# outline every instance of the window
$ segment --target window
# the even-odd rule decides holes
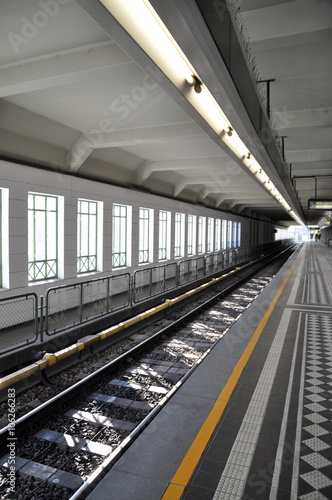
[[[241,245],[241,222],[238,223],[237,232],[237,246],[240,247]]]
[[[129,252],[130,229],[131,207],[114,204],[113,207],[113,217],[112,246],[112,264],[113,268],[123,267],[130,265]]]
[[[184,229],[185,215],[180,213],[175,213],[175,238],[174,257],[176,258],[184,256]]]
[[[9,219],[8,215],[9,197],[9,190],[6,188],[0,188],[0,288],[9,288]]]
[[[139,264],[149,263],[153,259],[151,258],[152,254],[153,242],[152,226],[153,210],[145,208],[139,208],[139,243],[138,260]]]
[[[77,274],[97,271],[97,247],[98,227],[97,223],[98,211],[98,204],[94,201],[79,199],[78,204],[77,233],[77,247],[78,251],[77,262]]]
[[[159,211],[159,247],[158,256],[159,260],[165,260],[170,258],[170,227],[171,213],[166,211]]]
[[[58,277],[58,196],[45,195],[34,193],[29,193],[28,198],[28,278],[30,282],[38,281]]]
[[[3,283],[2,274],[2,269],[3,263],[2,265],[3,260],[2,241],[2,216],[3,212],[2,205],[2,191],[0,188],[0,287],[2,287],[2,281]]]
[[[222,248],[224,251],[227,247],[227,222],[226,220],[222,220]]]
[[[220,251],[221,247],[220,248],[221,238],[221,221],[220,219],[216,219],[215,222],[215,236],[214,251],[216,252]]]
[[[238,223],[234,222],[232,224],[232,247],[235,248],[237,244],[237,224]]]
[[[188,214],[188,222],[187,251],[187,255],[190,256],[195,255],[196,251],[196,216]]]
[[[232,245],[232,221],[227,221],[227,249],[230,249]]]
[[[209,217],[208,219],[207,238],[207,252],[211,252],[213,251],[214,233],[214,219]]]
[[[198,221],[198,253],[204,253],[205,251],[205,238],[206,222],[206,218],[201,216],[199,216]]]

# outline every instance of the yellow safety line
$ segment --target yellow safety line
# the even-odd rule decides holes
[[[282,291],[286,284],[296,264],[298,256],[276,294],[243,353],[212,409],[197,435],[170,483],[161,500],[179,500],[192,475],[197,464],[209,441],[219,421],[237,383],[268,320]]]

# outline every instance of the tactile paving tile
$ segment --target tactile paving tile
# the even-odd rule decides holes
[[[330,472],[332,463],[328,458],[328,449],[332,452],[328,438],[331,434],[332,426],[329,431],[327,426],[332,420],[332,412],[329,403],[332,397],[332,392],[330,362],[332,351],[331,335],[332,327],[332,315],[308,314],[308,333],[304,399],[304,416],[307,423],[302,430],[302,441],[301,456],[299,480],[302,484],[303,490],[309,489],[307,493],[298,497],[302,500],[315,500],[331,498],[332,490],[332,481]],[[309,471],[307,466],[312,467]],[[311,420],[312,424],[307,425]],[[307,410],[311,412],[306,414]]]

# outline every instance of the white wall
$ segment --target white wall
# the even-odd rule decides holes
[[[150,208],[154,209],[154,265],[158,265],[158,245],[159,209],[172,212],[171,249],[171,263],[174,258],[174,213],[178,212],[186,214],[186,224],[188,214],[198,215],[235,221],[240,221],[242,225],[242,246],[250,246],[250,230],[249,219],[196,205],[107,184],[60,173],[12,163],[0,160],[0,188],[7,188],[9,196],[9,224],[8,228],[9,240],[9,289],[1,289],[0,298],[32,291],[44,296],[48,288],[88,279],[126,272],[126,269],[112,271],[112,204],[117,203],[132,206],[132,268],[138,268],[138,207]],[[27,201],[29,192],[35,192],[64,196],[64,260],[63,273],[64,279],[50,280],[46,283],[28,284],[28,232]],[[103,202],[103,271],[96,273],[77,277],[77,198],[84,198]],[[267,223],[259,223],[258,226],[262,225],[263,235]],[[185,234],[185,251],[187,246],[187,234]]]

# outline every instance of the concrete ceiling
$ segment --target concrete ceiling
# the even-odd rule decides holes
[[[0,3],[0,148],[2,157],[131,187],[236,213],[267,219],[285,227],[296,222],[235,157],[191,106],[178,89],[161,74],[140,48],[96,0],[12,0]],[[153,5],[202,79],[223,109],[237,132],[298,216],[308,224],[322,223],[324,212],[307,210],[309,198],[332,198],[332,99],[331,36],[332,2],[328,0],[250,0],[234,2],[239,32],[243,33],[244,49],[261,80],[273,79],[270,85],[270,109],[272,130],[284,138],[284,165],[291,188],[287,187],[264,148],[251,123],[238,91],[225,69],[220,55],[200,10],[194,0],[151,0]],[[282,154],[281,139],[277,140],[280,158]]]

